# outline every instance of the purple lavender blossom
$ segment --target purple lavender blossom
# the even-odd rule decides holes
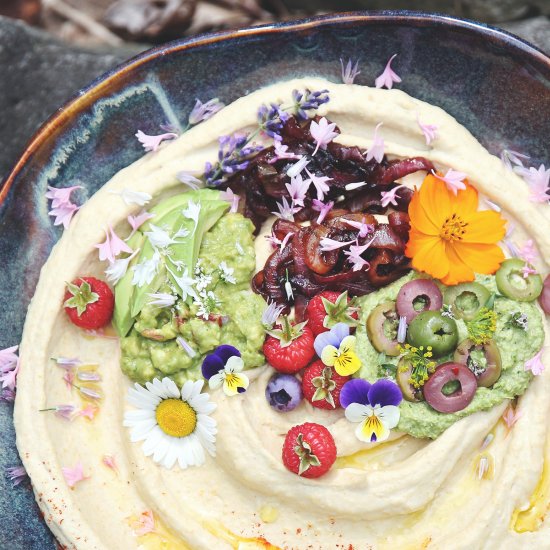
[[[7,467],[5,470],[6,474],[12,482],[14,487],[20,484],[23,480],[27,478],[27,472],[23,466],[16,466],[14,467]]]
[[[197,99],[194,107],[189,115],[189,125],[195,125],[203,121],[207,120],[222,109],[225,105],[217,98],[214,98],[204,103]]]
[[[272,103],[270,107],[264,104],[259,107],[257,115],[260,130],[276,140],[283,140],[279,133],[282,128],[284,122],[286,122],[290,117],[290,115],[280,108],[282,106]]]
[[[321,104],[327,103],[330,99],[328,90],[324,90],[311,92],[309,89],[303,91],[293,90],[292,95],[297,118],[304,120],[308,120],[307,110],[315,110],[319,108]]]

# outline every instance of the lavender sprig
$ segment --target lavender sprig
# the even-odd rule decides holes
[[[297,117],[302,120],[306,120],[309,118],[307,112],[305,111],[318,109],[321,105],[329,101],[328,89],[312,92],[308,89],[303,91],[295,90],[292,92],[292,96],[294,104],[293,106]]]
[[[265,133],[274,139],[281,141],[283,140],[279,132],[282,128],[284,123],[290,118],[290,115],[279,105],[272,103],[270,107],[264,104],[262,104],[258,110],[258,114],[259,130]]]

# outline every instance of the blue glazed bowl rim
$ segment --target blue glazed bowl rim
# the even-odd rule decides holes
[[[550,57],[534,45],[508,32],[484,23],[439,13],[399,10],[379,10],[342,12],[277,23],[256,26],[239,29],[200,34],[192,37],[174,40],[147,50],[100,75],[89,84],[78,91],[69,99],[40,126],[27,143],[20,157],[0,186],[0,207],[4,203],[12,185],[33,155],[48,138],[54,130],[61,127],[73,117],[88,107],[106,92],[111,82],[158,57],[182,50],[197,48],[219,42],[238,40],[242,37],[259,36],[275,33],[309,30],[343,24],[357,22],[364,24],[389,24],[400,21],[417,26],[445,26],[458,30],[465,30],[482,36],[517,54],[524,56],[536,65],[538,69],[548,73],[550,79]]]

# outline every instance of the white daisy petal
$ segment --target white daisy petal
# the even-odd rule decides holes
[[[133,427],[131,431],[131,441],[134,442],[140,441],[147,438],[152,430],[156,427],[156,420],[150,420],[148,421],[143,421]]]
[[[164,457],[168,451],[169,445],[170,445],[169,436],[163,433],[163,435],[156,447],[153,453],[153,462],[159,463]]]
[[[143,443],[142,448],[145,456],[150,456],[161,441],[163,434],[162,430],[156,426],[152,431],[147,440]]]
[[[191,395],[193,391],[193,382],[189,380],[184,383],[184,384],[181,390],[181,397],[183,401],[188,401],[188,400]]]
[[[154,411],[147,409],[141,409],[137,410],[127,411],[124,416],[124,420],[133,422],[150,419],[150,418],[154,418]]]
[[[177,451],[177,446],[175,441],[170,443],[168,450],[164,458],[161,462],[162,466],[170,470],[174,465],[177,459],[178,452]]]
[[[169,378],[165,377],[162,382],[164,385],[166,389],[167,393],[170,398],[180,398],[180,391],[177,386],[175,382]]]

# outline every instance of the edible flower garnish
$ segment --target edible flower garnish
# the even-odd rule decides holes
[[[259,107],[257,114],[259,129],[259,131],[276,140],[282,140],[280,133],[284,123],[289,119],[290,115],[283,110],[280,105],[272,103],[270,107],[263,104]]]
[[[444,182],[449,190],[456,196],[459,189],[460,190],[466,190],[466,184],[464,181],[467,176],[466,174],[452,169],[448,169],[445,175],[441,175],[441,174],[432,170],[432,174],[437,178]]]
[[[341,70],[342,79],[343,83],[349,85],[353,84],[355,79],[357,75],[359,75],[361,71],[358,70],[358,66],[359,60],[356,60],[355,64],[353,64],[353,60],[350,58],[345,66],[342,58],[340,58]]]
[[[111,263],[115,261],[115,257],[122,252],[131,253],[134,251],[121,239],[118,236],[114,231],[111,225],[109,225],[109,233],[105,228],[105,241],[93,246],[99,250],[99,260],[103,261],[107,260]]]
[[[318,176],[311,173],[306,167],[306,172],[309,178],[309,182],[313,184],[316,189],[317,193],[317,200],[321,201],[324,200],[324,194],[328,192],[330,188],[327,184],[328,181],[332,181],[332,178],[325,176]]]
[[[473,343],[477,345],[481,345],[488,342],[493,336],[496,329],[496,323],[497,315],[493,310],[486,307],[481,307],[473,319],[466,322],[468,332],[468,336]]]
[[[288,145],[283,145],[281,141],[275,138],[274,143],[274,149],[275,157],[267,162],[273,165],[277,160],[282,159],[301,159],[300,155],[288,152]]]
[[[311,183],[311,180],[304,180],[300,173],[296,176],[291,178],[290,183],[286,183],[285,185],[290,195],[291,200],[293,205],[298,206],[304,207],[304,200]]]
[[[381,191],[381,203],[382,207],[387,208],[390,204],[397,207],[397,199],[402,198],[396,193],[400,189],[406,187],[405,185],[399,185],[388,191]]]
[[[28,478],[28,474],[23,466],[17,466],[13,467],[7,467],[5,470],[6,474],[9,478],[12,483],[13,487],[16,487],[26,479]]]
[[[178,137],[178,133],[169,132],[158,135],[149,135],[140,130],[138,130],[135,136],[142,145],[146,152],[157,151],[162,141],[166,140],[170,140],[174,139]]]
[[[397,342],[401,344],[405,342],[408,325],[407,324],[406,317],[404,316],[399,316],[399,321],[397,333]]]
[[[16,381],[20,365],[18,356],[16,354],[19,346],[14,346],[0,350],[0,380],[2,383],[2,388],[14,392],[16,387]],[[9,394],[6,395],[10,398]]]
[[[85,476],[83,472],[83,465],[79,460],[74,467],[62,467],[62,472],[68,486],[73,489],[77,483],[89,478],[89,476]]]
[[[538,254],[535,247],[533,239],[528,239],[521,248],[518,252],[518,256],[526,262],[522,269],[523,278],[527,278],[530,274],[536,274],[537,272],[533,265],[538,258]]]
[[[369,146],[366,152],[366,160],[367,162],[373,159],[378,163],[382,162],[384,154],[384,140],[378,134],[379,128],[384,124],[380,121],[375,128],[373,139],[373,143]]]
[[[77,185],[65,188],[55,188],[48,185],[48,190],[45,194],[45,198],[53,200],[51,204],[52,208],[56,208],[65,204],[70,203],[70,198],[73,191],[77,189],[83,189],[82,186]]]
[[[40,409],[39,412],[54,411],[54,414],[59,417],[69,421],[73,419],[76,408],[73,404],[67,404],[65,405],[60,405],[44,409]]]
[[[290,221],[294,221],[294,214],[298,212],[300,208],[295,206],[293,202],[289,203],[286,198],[287,197],[282,197],[282,203],[277,202],[278,212],[272,212],[272,214],[279,218]]]
[[[446,286],[474,280],[475,273],[492,274],[497,270],[504,258],[503,250],[495,244],[502,239],[505,233],[505,221],[498,212],[490,211],[477,211],[478,199],[477,191],[467,183],[465,189],[454,194],[432,174],[428,174],[419,191],[414,192],[409,208],[411,228],[405,252],[406,256],[412,259],[412,267],[442,281]]]
[[[240,199],[239,195],[234,193],[232,189],[228,188],[220,194],[221,200],[225,200],[231,204],[230,213],[235,213],[238,211],[238,207]]]
[[[75,189],[82,189],[82,186],[73,186],[60,189],[48,186],[48,190],[45,195],[46,198],[52,200],[52,208],[48,213],[50,216],[55,217],[54,224],[56,226],[62,224],[66,230],[74,214],[78,211],[80,207],[70,201],[70,196]]]
[[[494,475],[494,458],[492,454],[487,452],[479,453],[474,462],[474,468],[476,477],[480,481],[484,479],[489,480],[493,479]]]
[[[179,181],[193,190],[197,190],[204,186],[204,182],[198,178],[193,174],[187,171],[180,171],[176,173],[176,177]]]
[[[339,133],[334,131],[336,127],[336,123],[329,123],[325,116],[318,121],[312,120],[310,126],[310,133],[316,142],[317,144],[312,156],[316,154],[319,148],[325,150],[327,146],[333,139],[339,135]]]
[[[523,177],[530,187],[530,201],[535,202],[544,203],[550,200],[549,190],[550,178],[550,169],[545,168],[544,164],[541,164],[538,169],[531,167],[529,169],[521,167],[514,170]]]
[[[84,417],[88,419],[88,420],[92,420],[96,417],[95,416],[99,411],[99,407],[95,406],[91,404],[87,404],[86,406],[76,413],[77,416]]]
[[[352,271],[358,271],[365,268],[370,269],[370,263],[361,256],[370,246],[374,239],[374,238],[369,241],[363,245],[359,245],[357,240],[355,245],[350,246],[349,250],[343,252],[346,257],[347,255],[347,261],[351,263],[352,267]]]
[[[124,200],[125,204],[129,206],[133,204],[140,206],[146,205],[152,198],[151,194],[144,192],[136,191],[126,188],[122,189],[124,190],[118,191],[110,191],[111,194],[115,194],[120,196]]]
[[[285,309],[285,305],[280,305],[275,302],[270,302],[262,314],[262,325],[265,330],[272,330],[277,320]]]
[[[151,533],[155,532],[155,523],[154,516],[152,510],[146,510],[135,520],[131,522],[131,527],[133,528],[133,532],[135,536],[140,537],[145,535]]]
[[[437,138],[437,134],[438,126],[434,124],[426,124],[421,122],[419,118],[418,113],[416,119],[418,125],[423,133],[426,143],[426,145],[430,145],[431,142]]]
[[[134,257],[140,252],[140,248],[138,248],[130,255],[125,258],[117,259],[114,262],[110,262],[108,267],[105,271],[105,274],[108,281],[115,285],[124,277],[128,269],[129,264]]]
[[[433,355],[431,346],[424,347],[424,346],[417,347],[411,346],[408,342],[403,346],[399,344],[398,347],[402,360],[402,364],[399,368],[400,372],[406,372],[411,368],[411,375],[408,381],[413,387],[417,389],[423,386],[428,379],[430,374],[434,372],[436,365],[435,361],[431,360]]]
[[[312,204],[312,209],[318,211],[319,215],[316,222],[317,224],[321,224],[323,222],[327,215],[334,206],[334,201],[328,201],[327,203],[323,203],[322,201],[317,199],[313,199]]]
[[[215,456],[215,436],[217,432],[216,421],[209,416],[216,409],[216,404],[210,402],[209,395],[200,393],[204,384],[203,380],[185,382],[180,391],[175,383],[166,376],[162,381],[157,379],[146,383],[146,388],[136,383],[134,388],[128,390],[128,400],[137,410],[126,411],[123,424],[131,429],[131,438],[133,442],[144,441],[142,448],[145,456],[152,456],[153,461],[169,469],[177,462],[182,469],[192,466],[201,466],[205,461],[205,448],[211,456]]]
[[[333,367],[340,376],[348,376],[358,371],[361,366],[361,362],[355,352],[356,337],[350,334],[350,326],[345,323],[336,323],[328,332],[324,332],[316,336],[314,343],[314,349],[325,365]]]
[[[249,385],[249,380],[247,376],[241,372],[245,366],[238,349],[229,345],[221,345],[216,348],[213,353],[206,356],[202,365],[202,373],[205,379],[208,380],[210,389],[214,390],[222,386],[224,393],[228,396],[232,396],[245,392]]]
[[[513,171],[515,167],[523,167],[523,160],[529,160],[530,158],[528,155],[522,154],[516,151],[511,150],[503,149],[500,155],[500,159],[508,170]]]
[[[130,234],[125,240],[128,241],[143,224],[150,219],[154,218],[154,215],[144,210],[142,210],[139,214],[135,216],[130,215],[126,218],[128,222],[132,228],[132,232]]]
[[[118,471],[118,470],[115,457],[112,455],[103,455],[102,459],[102,463],[107,467],[116,472]]]
[[[307,89],[302,91],[297,90],[293,90],[292,95],[294,112],[299,119],[306,120],[309,118],[306,111],[317,110],[323,104],[329,102],[329,90],[311,91]]]
[[[339,241],[326,237],[325,237],[320,240],[320,252],[327,252],[339,249],[345,247],[349,246],[356,242],[356,240],[346,241]]]
[[[215,114],[225,107],[224,103],[217,98],[213,98],[203,103],[197,98],[193,108],[188,117],[189,125],[196,125],[211,118]]]
[[[159,308],[165,308],[174,306],[178,297],[174,295],[166,293],[149,293],[148,295],[151,299],[148,304],[155,306]]]
[[[542,374],[545,370],[545,366],[542,361],[542,355],[544,351],[544,348],[541,350],[525,363],[524,368],[525,371],[531,371],[533,375],[537,376]]]
[[[512,428],[523,415],[523,411],[518,409],[517,407],[515,408],[510,404],[506,409],[502,416],[503,421],[506,425],[508,433]]]
[[[380,442],[388,439],[391,429],[397,426],[400,418],[400,412],[398,406],[402,400],[402,393],[399,387],[395,382],[385,379],[381,379],[372,384],[361,378],[349,380],[344,384],[340,397],[341,406],[345,408],[345,416],[351,422],[360,422],[355,432],[356,437],[361,441],[368,442]]]
[[[341,220],[349,226],[359,230],[357,237],[362,238],[366,237],[374,232],[375,228],[373,224],[366,223],[366,219],[364,217],[361,222],[353,220],[349,220],[344,218]]]
[[[286,174],[291,178],[296,176],[302,172],[310,162],[307,157],[303,155],[299,157],[297,162],[293,164],[286,170]]]
[[[394,54],[388,61],[382,74],[376,78],[375,83],[375,87],[378,88],[387,87],[385,88],[391,89],[394,82],[397,83],[401,82],[401,78],[392,70],[391,65],[392,61],[398,54]]]

